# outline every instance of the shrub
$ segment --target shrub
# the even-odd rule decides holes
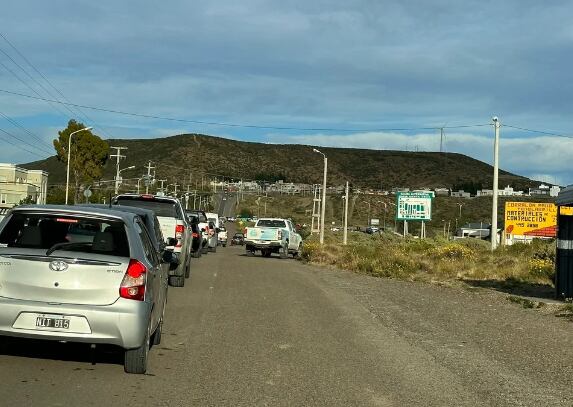
[[[464,260],[473,261],[476,259],[476,255],[475,250],[463,245],[456,243],[450,243],[443,246],[435,247],[428,252],[431,256],[439,259],[450,260]]]
[[[554,272],[554,262],[549,259],[544,259],[534,258],[529,260],[529,270],[532,275],[536,277],[544,279],[553,280]]]

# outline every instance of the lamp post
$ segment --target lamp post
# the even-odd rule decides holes
[[[376,201],[379,203],[383,204],[384,206],[383,227],[384,232],[386,229],[386,221],[387,207],[387,203],[382,201]]]
[[[395,212],[394,219],[394,232],[396,232],[396,226],[397,228],[396,219],[396,214]],[[396,204],[391,202],[390,201],[390,205],[394,206],[395,208],[396,206]]]
[[[491,231],[491,251],[495,250],[497,246],[497,223],[498,201],[498,183],[499,161],[499,139],[500,123],[498,117],[493,117],[492,119],[494,126],[495,131],[494,142],[494,163],[493,186],[492,212]]]
[[[128,170],[134,169],[135,167],[136,166],[131,166],[117,171],[117,173],[115,181],[115,194],[117,195],[119,191],[119,186],[120,176],[121,172]]]
[[[70,164],[71,143],[72,137],[73,135],[82,131],[88,131],[92,129],[92,127],[87,127],[80,129],[73,132],[69,135],[68,148],[67,170],[66,185],[66,192],[65,203],[67,206],[68,202],[69,180]]]
[[[320,244],[324,244],[324,239],[325,217],[325,213],[326,193],[327,171],[327,159],[326,155],[317,149],[313,148],[313,152],[321,154],[324,158],[324,164],[323,187],[322,194],[321,213],[320,236],[319,238]]]

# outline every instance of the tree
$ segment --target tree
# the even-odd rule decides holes
[[[102,178],[103,168],[109,156],[109,144],[96,135],[87,130],[74,134],[71,143],[71,149],[70,172],[73,176],[74,184],[74,202],[78,202],[79,198],[80,186],[84,186]],[[85,125],[74,120],[69,120],[67,128],[58,132],[59,137],[53,141],[54,146],[57,153],[57,159],[67,165],[69,136],[73,132],[86,127]]]

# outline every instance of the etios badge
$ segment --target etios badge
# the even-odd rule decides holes
[[[68,265],[66,262],[59,260],[55,260],[51,262],[50,261],[49,268],[54,271],[61,272],[65,271],[68,269]]]

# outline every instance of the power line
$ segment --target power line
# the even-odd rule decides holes
[[[239,128],[263,129],[272,130],[297,130],[301,131],[356,132],[391,131],[435,130],[441,127],[423,127],[401,128],[341,128],[313,128],[297,127],[275,126],[265,126],[224,122],[215,122],[195,120],[136,113],[117,110],[59,101],[39,96],[37,97],[17,92],[0,89],[2,93],[33,99],[40,100],[88,109],[98,111],[129,116],[186,123]],[[485,124],[478,124],[451,126],[442,127],[449,129],[472,128],[479,127],[491,126],[490,122]]]
[[[47,145],[41,138],[24,127],[17,121],[16,120],[9,117],[0,111],[0,116],[1,116],[12,124],[16,127],[20,128],[33,138],[42,143],[43,147],[46,147]]]
[[[49,86],[53,89],[67,102],[71,103],[69,99],[67,99],[65,95],[50,82],[47,77],[43,74],[24,56],[22,52],[19,51],[17,47],[8,40],[5,35],[0,32],[0,35],[9,46],[31,67],[40,77],[44,79]],[[89,122],[97,123],[88,116],[81,110],[78,108],[76,108],[79,113]],[[58,98],[53,96],[48,90],[29,75],[27,75],[31,78],[51,96],[59,102]],[[6,55],[17,65],[19,66],[12,58],[3,51],[2,52]],[[102,126],[98,126],[102,132],[109,138],[109,137],[103,130]],[[66,105],[66,107],[73,115],[77,114],[70,109]],[[26,72],[21,66],[20,68]]]
[[[515,129],[523,131],[552,136],[558,137],[565,138],[573,139],[573,136],[560,134],[556,133],[538,130],[531,129],[505,124],[503,124],[502,127],[506,127]]]
[[[45,157],[33,151],[31,151],[26,148],[7,139],[3,139],[5,142],[31,154],[35,155],[41,158],[45,158]],[[17,139],[21,141],[23,141],[21,139],[1,128],[0,127],[0,132],[1,132],[9,136]]]

